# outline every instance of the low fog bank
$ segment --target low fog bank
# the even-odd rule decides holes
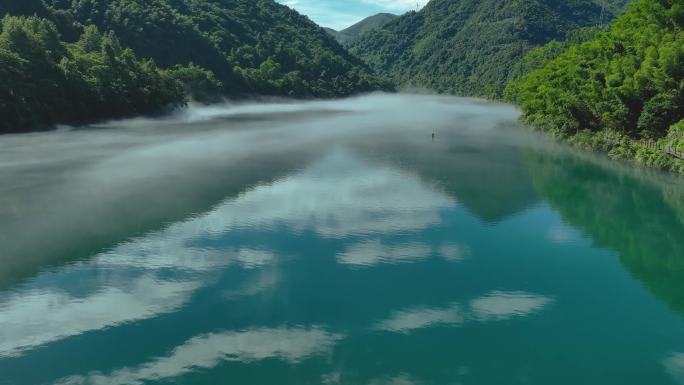
[[[470,145],[481,149],[491,145],[499,149],[533,145],[536,140],[522,130],[511,130],[517,125],[518,111],[511,106],[455,97],[375,94],[356,98],[329,101],[229,104],[191,107],[161,119],[133,119],[67,130],[0,137],[0,288],[49,265],[84,258],[133,236],[155,230],[169,223],[206,211],[225,198],[237,195],[256,185],[273,182],[303,168],[335,146],[350,146],[379,161],[394,159],[396,150],[429,153],[454,150],[431,140],[431,136],[458,135],[465,152]]]

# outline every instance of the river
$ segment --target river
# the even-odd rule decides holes
[[[511,106],[455,97],[379,94],[334,101],[249,103],[191,107],[164,118],[143,118],[40,133],[0,136],[0,384],[102,384],[381,385],[600,384],[605,385],[684,384],[684,184],[675,177],[631,168],[555,145],[520,125],[517,110]]]

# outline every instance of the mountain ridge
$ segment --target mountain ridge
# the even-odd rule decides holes
[[[356,38],[367,32],[381,28],[400,16],[394,14],[383,12],[367,17],[351,26],[339,31],[329,28],[323,28],[337,39],[342,45],[346,45]]]
[[[224,83],[228,94],[238,93],[295,96],[314,96],[319,97],[344,95],[381,88],[366,65],[337,44],[323,29],[291,8],[271,0],[112,0],[84,0],[77,2],[65,2],[61,0],[46,0],[54,9],[69,13],[79,24],[93,24],[103,30],[113,30],[124,44],[143,57],[150,57],[163,67],[193,63],[214,72],[217,78]],[[177,50],[167,49],[176,46],[183,47]]]
[[[9,15],[0,34],[0,59],[2,63],[0,85],[0,132],[18,132],[44,128],[57,124],[76,124],[137,114],[159,113],[168,107],[182,104],[190,98],[200,101],[210,101],[220,96],[241,97],[256,95],[299,97],[334,97],[391,88],[389,84],[376,77],[366,64],[351,54],[324,30],[306,17],[272,0],[78,0],[26,0],[0,3],[0,18]]]
[[[518,0],[514,1],[500,0],[432,0],[420,11],[407,13],[381,28],[362,35],[349,44],[350,50],[369,64],[377,73],[387,76],[399,85],[412,85],[429,88],[439,92],[493,98],[501,98],[511,67],[531,49],[555,39],[563,39],[572,31],[600,23],[602,11],[598,0]],[[614,0],[603,12],[605,20],[610,20],[622,10],[626,0]]]

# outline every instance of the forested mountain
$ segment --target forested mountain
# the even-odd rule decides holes
[[[1,53],[0,111],[5,120],[0,123],[0,131],[16,131],[58,123],[69,123],[160,110],[164,105],[182,102],[186,92],[199,99],[206,99],[217,93],[232,95],[339,96],[388,87],[376,78],[364,63],[349,53],[321,28],[302,15],[272,0],[24,0],[0,2],[0,13],[32,18],[12,18],[3,23]],[[115,94],[120,99],[113,108],[94,108],[92,102],[110,105]],[[95,35],[104,37],[100,47],[97,40],[82,42]],[[143,93],[144,103],[127,93]]]
[[[512,68],[508,76],[506,87],[504,91],[504,98],[510,100],[512,96],[506,93],[511,91],[510,85],[514,83],[522,77],[533,71],[543,67],[548,62],[560,56],[566,50],[573,45],[582,43],[593,39],[601,32],[605,30],[605,27],[595,26],[597,27],[588,27],[579,29],[572,32],[563,40],[553,40],[542,46],[536,47],[527,52]]]
[[[375,15],[368,17],[353,25],[345,29],[337,31],[327,28],[325,29],[336,38],[341,44],[346,45],[354,39],[367,32],[381,28],[388,23],[398,17],[397,15],[386,13],[380,13]]]
[[[365,34],[350,43],[351,51],[361,57],[378,72],[388,76],[400,85],[408,84],[425,87],[441,92],[473,96],[500,97],[513,67],[529,50],[555,39],[562,40],[571,32],[583,27],[595,26],[619,13],[627,0],[433,0],[418,12],[410,12],[389,23],[382,28]],[[603,2],[607,6],[602,10]]]
[[[659,141],[660,147],[684,152],[684,4],[679,0],[640,0],[612,24],[609,31],[600,33],[592,40],[572,46],[542,67],[509,86],[507,94],[522,107],[525,120],[540,128],[588,146],[599,147],[610,152],[614,157],[632,157],[647,164],[684,172],[684,163],[662,150],[652,150],[628,138]]]
[[[322,28],[329,34],[335,38],[337,38],[338,31],[335,30],[331,28],[325,27]]]
[[[184,100],[184,94],[180,84],[170,71],[160,70],[153,62],[138,59],[130,49],[123,49],[114,33],[102,33],[92,26],[86,27],[81,36],[74,44],[61,41],[55,24],[45,19],[34,17],[27,18],[8,16],[2,20],[0,38],[0,132],[13,132],[42,127],[57,123],[72,123],[110,117],[155,112],[167,106],[181,104]]]
[[[322,96],[345,95],[356,91],[374,89],[379,85],[363,64],[335,42],[326,32],[304,16],[272,0],[81,0],[77,1],[47,0],[57,9],[67,10],[81,24],[94,24],[103,30],[112,30],[119,36],[123,44],[131,48],[140,55],[149,56],[158,64],[165,67],[192,62],[214,72],[229,93],[242,92]]]

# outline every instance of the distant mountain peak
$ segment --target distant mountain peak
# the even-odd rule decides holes
[[[325,28],[328,32],[336,38],[341,44],[345,45],[365,33],[374,30],[382,28],[388,23],[399,17],[398,15],[387,13],[379,13],[368,17],[343,30],[337,31],[329,28]]]

